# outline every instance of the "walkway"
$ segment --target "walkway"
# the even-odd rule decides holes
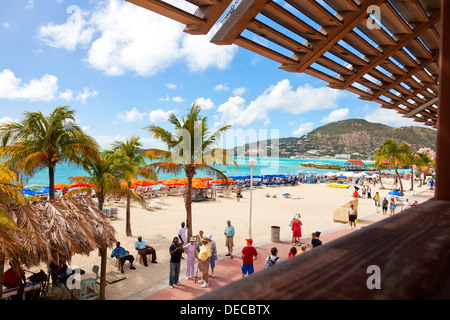
[[[191,300],[213,290],[240,279],[241,275],[240,269],[242,262],[240,255],[243,246],[234,248],[234,258],[227,257],[222,254],[217,257],[215,272],[216,278],[209,277],[209,282],[210,286],[207,288],[201,288],[201,284],[192,279],[186,280],[184,276],[185,268],[185,260],[182,260],[182,269],[180,275],[180,285],[174,285],[173,289],[168,286],[168,279],[160,282],[147,289],[128,297],[129,300]],[[258,258],[254,264],[255,272],[263,270],[266,257],[270,254],[270,249],[275,246],[278,250],[278,256],[283,260],[287,259],[288,253],[292,245],[290,240],[283,240],[285,241],[274,243],[255,243],[254,246],[257,250],[258,254]],[[323,232],[319,239],[325,244],[335,239],[357,231],[350,229],[348,225],[342,225],[335,229],[327,232]],[[389,216],[380,214],[371,215],[360,219],[360,223],[358,229],[385,218]],[[301,242],[307,244],[308,248],[307,250],[311,250],[310,237],[304,237]],[[235,239],[235,245],[240,244],[245,245],[245,239]],[[301,247],[297,247],[297,251]]]

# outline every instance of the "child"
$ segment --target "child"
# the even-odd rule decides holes
[[[317,231],[314,233],[312,233],[312,238],[311,243],[313,247],[313,248],[318,246],[322,245],[322,241],[320,240],[319,239],[321,232]]]
[[[297,249],[293,246],[290,250],[290,252],[288,254],[288,259],[292,258],[292,257],[296,256],[297,252]]]
[[[252,245],[253,241],[250,237],[244,240],[246,240],[247,246],[242,249],[241,256],[242,261],[243,261],[241,269],[242,273],[241,276],[244,277],[248,272],[248,276],[254,273],[254,269],[253,262],[257,259],[257,255],[258,255],[257,251]]]

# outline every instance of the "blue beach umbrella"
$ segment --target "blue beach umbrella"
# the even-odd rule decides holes
[[[38,194],[34,191],[30,189],[25,188],[21,190],[22,194],[27,195],[34,195]]]
[[[396,190],[392,190],[394,191],[391,191],[387,194],[392,195],[399,196],[403,196],[403,194]]]

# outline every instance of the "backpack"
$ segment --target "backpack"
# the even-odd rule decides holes
[[[276,261],[280,258],[279,257],[275,257],[275,259],[270,259],[272,258],[268,257],[265,264],[265,268],[271,267],[271,266],[275,265]]]

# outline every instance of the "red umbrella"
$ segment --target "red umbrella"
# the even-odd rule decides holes
[[[62,183],[58,183],[54,185],[54,189],[56,190],[60,190],[64,188],[64,186],[68,188],[71,187],[67,184]]]
[[[94,186],[92,185],[87,183],[81,182],[74,182],[70,184],[69,187],[70,188],[84,187],[88,187],[92,188]]]

